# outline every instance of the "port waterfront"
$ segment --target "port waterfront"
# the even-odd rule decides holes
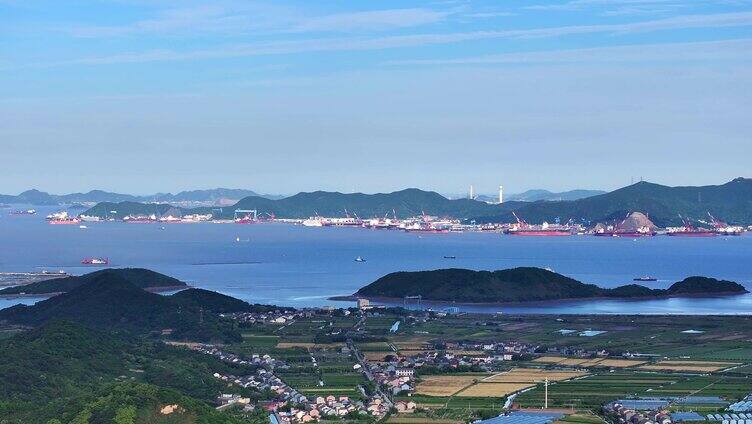
[[[490,232],[473,232],[434,234],[370,230],[347,227],[309,227],[272,223],[244,225],[234,224],[157,225],[116,222],[88,223],[84,229],[71,225],[48,225],[43,217],[56,209],[40,209],[38,214],[0,218],[0,256],[0,272],[57,272],[62,270],[71,274],[82,274],[99,268],[80,264],[83,257],[109,257],[111,267],[145,267],[173,276],[194,286],[218,291],[247,301],[300,307],[338,304],[327,299],[336,296],[349,295],[389,272],[434,269],[452,267],[480,270],[492,270],[523,266],[547,268],[584,282],[610,287],[632,283],[635,277],[654,276],[658,281],[639,283],[660,289],[691,275],[702,275],[739,282],[752,290],[752,235],[724,236],[699,239],[678,237],[512,237]],[[744,295],[731,298],[686,299],[667,299],[652,301],[596,301],[506,306],[480,305],[457,305],[461,310],[471,312],[542,313],[731,314],[752,314],[752,296]],[[19,303],[33,303],[40,298],[0,299],[0,308]],[[412,301],[406,306],[416,308],[418,302]]]

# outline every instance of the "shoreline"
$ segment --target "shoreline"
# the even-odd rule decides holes
[[[446,300],[421,299],[421,304],[428,304],[440,306],[478,306],[482,307],[503,306],[551,306],[559,304],[574,303],[579,303],[588,301],[611,300],[626,302],[632,301],[636,302],[654,300],[661,300],[683,298],[702,299],[723,298],[741,295],[749,294],[750,290],[743,292],[723,292],[708,294],[699,293],[695,294],[644,297],[605,297],[601,296],[595,297],[568,298],[541,300],[496,302],[465,302]],[[403,298],[380,296],[360,296],[356,293],[349,295],[333,296],[326,299],[333,301],[344,301],[354,302],[358,299],[365,299],[372,301],[388,304],[396,304],[404,302]]]

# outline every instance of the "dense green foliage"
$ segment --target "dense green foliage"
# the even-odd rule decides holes
[[[13,295],[21,293],[32,294],[47,294],[67,292],[82,285],[100,278],[114,278],[118,277],[138,287],[146,289],[187,287],[186,283],[174,278],[151,270],[140,268],[122,268],[118,269],[106,269],[100,270],[79,276],[72,276],[41,281],[26,285],[6,288],[0,291],[0,295]]]
[[[462,269],[447,269],[428,271],[391,273],[362,288],[356,294],[360,296],[375,297],[402,298],[406,296],[420,296],[427,300],[450,301],[477,303],[539,301],[601,297],[627,298],[746,293],[744,287],[736,283],[701,277],[691,277],[674,284],[668,290],[652,289],[634,284],[610,289],[604,289],[592,284],[586,284],[565,276],[544,269],[529,267],[521,267],[496,271],[477,271]]]
[[[222,313],[245,312],[251,310],[251,305],[241,300],[215,292],[202,289],[193,288],[184,290],[170,296],[172,300],[187,306],[191,306],[200,307],[216,313]]]
[[[96,276],[84,284],[70,291],[40,302],[32,306],[18,305],[0,311],[0,319],[19,324],[38,325],[54,319],[64,319],[99,328],[128,330],[134,332],[160,332],[167,329],[173,338],[181,340],[206,341],[237,341],[242,339],[232,326],[213,314],[206,312],[200,304],[193,302],[185,303],[183,298],[176,299],[148,292],[134,285],[118,274],[104,273]]]
[[[687,278],[682,281],[675,283],[667,289],[667,293],[673,295],[687,295],[707,293],[742,293],[746,292],[743,286],[735,282],[724,280],[719,280],[712,278],[697,276],[693,276]]]
[[[680,225],[679,214],[694,220],[707,220],[708,211],[719,219],[738,224],[752,224],[752,179],[738,178],[723,185],[694,187],[671,187],[645,182],[638,183],[604,194],[573,201],[551,202],[535,202],[516,208],[517,215],[529,222],[534,223],[546,221],[551,222],[558,218],[563,222],[571,219],[577,222],[585,221],[593,223],[621,220],[631,212],[638,211],[647,214],[652,221],[659,226]],[[514,218],[509,211],[493,215],[486,215],[476,219],[480,222],[513,222]]]
[[[138,422],[195,422],[191,420],[158,420],[157,407],[167,404],[178,404],[185,415],[201,422],[233,422],[210,420],[222,416],[205,404],[221,391],[223,384],[210,376],[214,372],[251,372],[253,369],[241,370],[211,357],[123,333],[95,330],[65,321],[54,321],[0,343],[0,418],[0,422],[26,423],[43,422],[55,418],[65,422],[88,417],[90,423],[110,423],[116,417],[124,418],[135,415]]]

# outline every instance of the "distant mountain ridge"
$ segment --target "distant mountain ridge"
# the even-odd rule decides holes
[[[512,210],[517,206],[515,201],[499,205],[495,205],[468,199],[448,199],[438,193],[411,188],[390,193],[373,194],[328,192],[320,191],[299,193],[295,195],[276,200],[255,196],[246,197],[230,207],[214,210],[207,208],[182,209],[182,213],[203,213],[212,212],[222,218],[232,218],[236,209],[255,210],[262,216],[267,214],[282,218],[306,218],[317,215],[328,216],[342,216],[346,213],[364,218],[388,216],[396,215],[402,218],[423,214],[456,217],[461,219],[480,215],[493,214],[508,210]],[[118,215],[163,213],[156,204],[126,203],[107,203],[99,204],[88,210],[83,214],[103,217],[111,215],[111,211],[117,211]]]
[[[507,194],[504,195],[504,201],[518,201],[525,202],[548,201],[572,201],[607,193],[606,191],[600,190],[594,190],[578,189],[560,192],[553,192],[543,189],[532,189],[521,193]],[[498,202],[498,196],[488,195],[478,195],[477,200],[489,202]]]
[[[235,209],[256,209],[260,216],[271,215],[281,218],[306,218],[312,216],[344,216],[346,212],[364,218],[391,216],[394,212],[400,218],[425,214],[449,217],[480,223],[509,223],[517,221],[511,212],[530,223],[573,221],[590,225],[601,222],[620,222],[633,211],[642,212],[658,226],[682,225],[679,214],[695,221],[708,219],[708,212],[717,218],[732,224],[752,225],[752,179],[738,178],[724,184],[695,187],[672,187],[646,182],[641,182],[607,193],[570,201],[505,201],[502,205],[467,199],[449,199],[437,193],[413,188],[389,193],[372,194],[328,192],[321,191],[302,193],[276,200],[255,196],[245,197],[233,205],[219,208],[176,209],[181,213],[212,213],[221,218],[232,218]],[[98,204],[84,214],[106,217],[114,210],[118,211],[117,217],[132,214],[164,214],[169,206],[134,202]]]
[[[13,204],[26,204],[38,206],[49,206],[78,203],[125,202],[135,202],[188,203],[193,202],[198,203],[217,202],[225,200],[235,201],[250,196],[256,196],[277,199],[284,197],[277,195],[261,195],[251,190],[243,189],[216,188],[212,189],[182,191],[176,194],[168,193],[159,193],[143,196],[117,193],[100,190],[94,190],[84,193],[75,193],[56,195],[34,189],[25,191],[17,195],[0,195],[0,203]]]
[[[527,202],[546,201],[572,201],[590,197],[607,193],[606,191],[600,190],[593,190],[579,189],[560,192],[552,192],[547,190],[535,189],[516,194],[509,195],[506,200],[511,201],[523,201]]]
[[[592,224],[599,222],[621,221],[630,213],[636,211],[644,213],[658,226],[682,225],[680,215],[696,221],[708,219],[708,212],[718,218],[731,224],[748,225],[752,224],[752,178],[738,178],[721,185],[671,187],[647,182],[641,182],[607,193],[573,201],[525,203],[513,211],[520,217],[530,223],[561,221],[565,222],[570,220]],[[479,222],[514,222],[515,218],[509,210],[495,215],[477,216],[473,219]]]
[[[426,271],[391,273],[360,289],[354,296],[363,297],[402,298],[408,296],[420,296],[425,300],[473,303],[498,303],[580,299],[601,297],[616,298],[651,298],[689,296],[710,296],[724,294],[743,294],[748,292],[743,286],[734,282],[704,277],[690,277],[674,284],[667,289],[653,289],[636,284],[632,284],[611,289],[602,288],[592,284],[587,284],[548,270],[532,267],[520,267],[510,269],[491,271],[476,271],[464,269],[445,269]]]

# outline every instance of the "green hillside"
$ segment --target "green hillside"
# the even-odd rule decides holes
[[[170,296],[172,301],[187,306],[200,307],[206,310],[217,313],[224,313],[245,312],[251,310],[251,305],[238,299],[215,292],[202,289],[193,288],[181,291]]]
[[[592,298],[599,297],[624,298],[640,298],[682,296],[690,295],[694,296],[747,293],[746,289],[737,283],[702,277],[691,277],[676,283],[666,290],[652,289],[634,284],[610,289],[604,289],[592,284],[586,284],[560,274],[531,266],[494,271],[476,271],[464,269],[446,269],[427,271],[391,273],[360,289],[355,295],[366,297],[404,298],[408,296],[420,296],[425,300],[474,303],[500,303]]]
[[[129,422],[217,423],[233,423],[233,418],[216,411],[208,403],[221,392],[223,385],[211,376],[214,372],[238,373],[241,368],[229,365],[211,357],[136,337],[93,329],[74,323],[56,320],[35,329],[0,342],[0,421],[7,423],[44,423],[53,418],[63,422],[111,423],[115,416],[129,415],[135,419]],[[179,404],[180,412],[170,417],[159,417],[158,409],[168,404]]]
[[[570,220],[592,223],[621,220],[631,212],[636,211],[646,213],[653,222],[660,226],[681,225],[680,214],[693,220],[708,220],[708,211],[719,219],[735,224],[752,224],[752,179],[738,178],[723,185],[694,187],[670,187],[646,182],[642,182],[619,189],[609,193],[568,202],[537,202],[525,205],[516,209],[516,214],[530,223],[551,222],[558,218],[563,222]],[[514,218],[509,211],[498,215],[477,216],[477,222],[513,222]]]
[[[89,282],[102,278],[120,278],[140,288],[145,289],[176,288],[187,287],[186,283],[169,276],[150,270],[141,268],[120,268],[116,269],[106,269],[97,271],[79,276],[72,276],[41,281],[26,285],[11,287],[0,290],[0,296],[15,295],[22,293],[43,295],[48,294],[68,292]]]
[[[182,340],[209,341],[240,341],[240,335],[227,324],[214,315],[204,312],[200,303],[185,304],[181,298],[176,299],[145,291],[117,274],[104,273],[96,276],[84,284],[70,291],[37,303],[31,306],[18,305],[0,311],[0,319],[19,324],[37,326],[55,319],[65,319],[95,328],[109,328],[120,329],[136,333],[143,333],[168,331],[173,339]]]

